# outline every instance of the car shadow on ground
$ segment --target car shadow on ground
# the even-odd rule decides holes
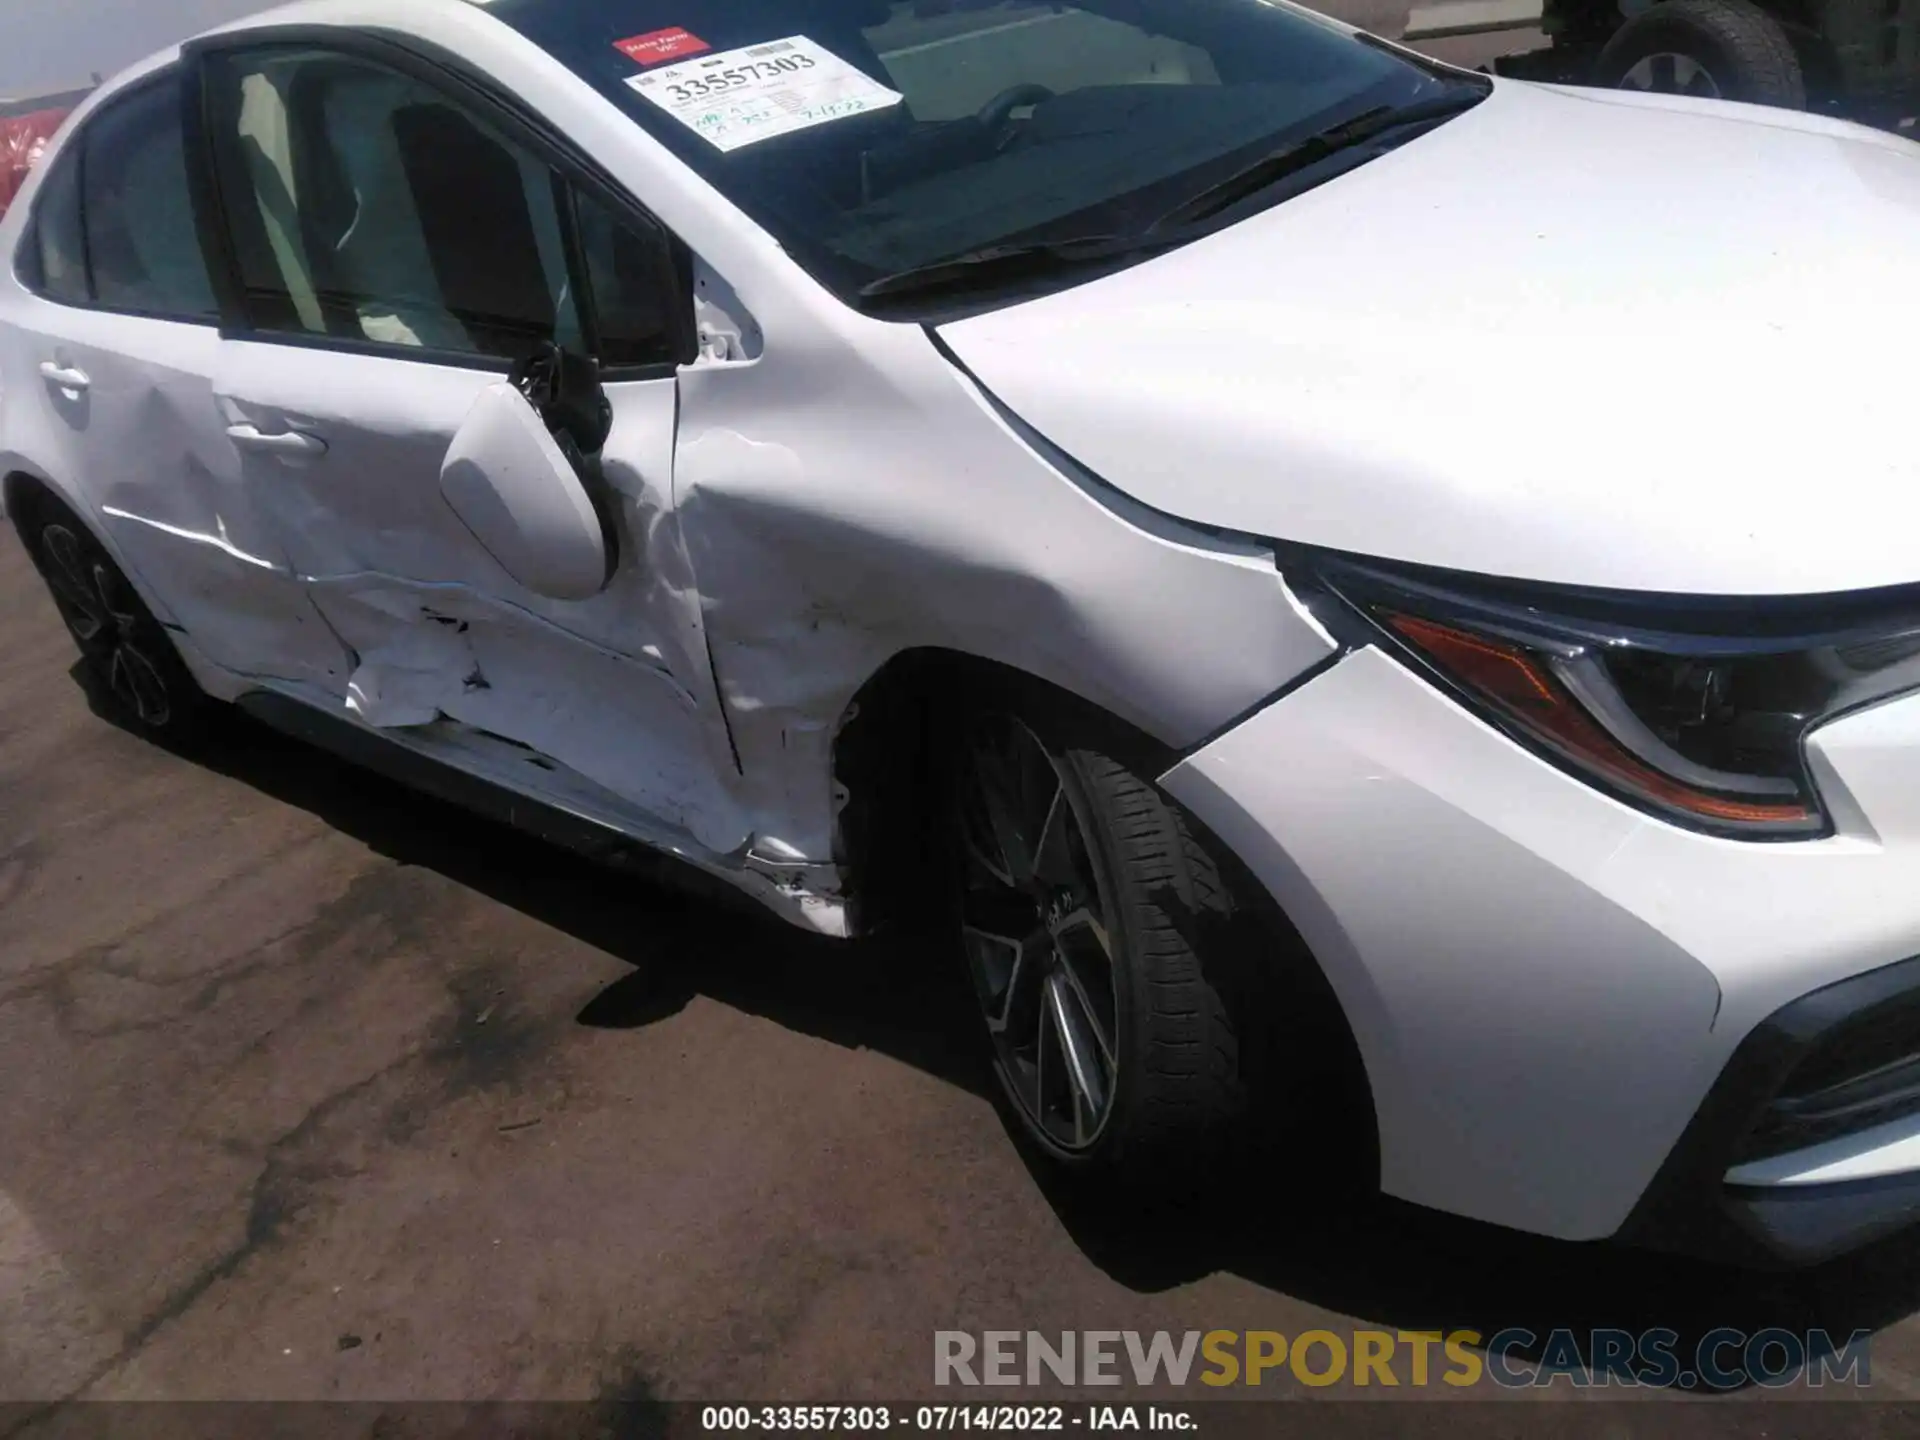
[[[1674,1353],[1683,1357],[1712,1329],[1825,1331],[1835,1339],[1888,1326],[1920,1308],[1920,1228],[1816,1269],[1777,1274],[1742,1271],[1612,1246],[1555,1242],[1448,1217],[1383,1198],[1324,1195],[1312,1160],[1277,1155],[1248,1162],[1170,1212],[1117,1201],[1107,1188],[1065,1184],[1030,1159],[1037,1182],[1087,1259],[1129,1289],[1152,1294],[1221,1271],[1383,1329],[1496,1333],[1519,1327],[1539,1338],[1512,1353],[1533,1359],[1555,1331],[1571,1331],[1583,1361],[1594,1329],[1676,1331]],[[698,891],[609,872],[567,852],[402,788],[236,716],[216,745],[187,757],[314,815],[400,864],[425,867],[633,966],[579,1011],[580,1025],[634,1030],[673,1015],[698,995],[832,1043],[877,1051],[1000,1104],[975,1026],[964,978],[936,941],[903,937],[844,943],[800,933],[744,902],[727,906]]]

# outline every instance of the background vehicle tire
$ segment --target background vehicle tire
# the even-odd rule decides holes
[[[211,717],[212,704],[192,677],[168,637],[115,562],[87,528],[63,503],[42,491],[26,497],[15,520],[18,532],[79,650],[96,700],[129,730],[153,738],[181,744],[200,735]]]
[[[1800,60],[1786,31],[1772,16],[1748,0],[1663,0],[1623,25],[1606,44],[1595,66],[1594,82],[1607,87],[1701,96],[1798,109],[1806,105],[1806,84]]]
[[[997,709],[975,714],[962,728],[955,770],[960,939],[1005,1096],[1026,1134],[1050,1159],[1073,1171],[1125,1172],[1129,1187],[1191,1173],[1192,1162],[1220,1155],[1242,1125],[1250,1095],[1238,1025],[1244,956],[1235,904],[1214,858],[1181,813],[1148,781],[1046,720]]]

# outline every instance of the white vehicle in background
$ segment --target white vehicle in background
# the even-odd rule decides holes
[[[1012,1113],[1050,1162],[1138,1183],[1189,1174],[1258,1127],[1348,1106],[1388,1193],[1439,1209],[1571,1240],[1616,1236],[1760,1259],[1812,1260],[1905,1224],[1920,1201],[1920,480],[1909,379],[1880,349],[1920,316],[1920,149],[1807,115],[1478,78],[1266,0],[894,3],[883,0],[314,0],[163,53],[94,94],[0,226],[0,463],[9,511],[93,672],[135,730],[186,738],[224,703],[594,853],[662,850],[831,936],[949,912]],[[1302,1184],[1324,1177],[1329,1157],[1290,1130]]]

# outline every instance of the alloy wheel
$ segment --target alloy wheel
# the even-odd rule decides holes
[[[1704,98],[1721,98],[1722,91],[1710,72],[1696,60],[1686,55],[1668,52],[1662,52],[1644,57],[1625,72],[1617,88],[1668,94],[1686,95]]]
[[[128,712],[153,729],[166,726],[173,712],[163,675],[144,648],[139,603],[105,559],[66,525],[55,522],[42,529],[40,545],[47,580],[59,611],[85,655],[97,667]]]
[[[1006,1089],[1031,1127],[1063,1152],[1082,1153],[1096,1145],[1113,1113],[1121,1064],[1112,916],[1090,856],[1085,816],[1059,759],[1019,720],[998,715],[979,724],[965,750],[960,808],[963,884],[961,926],[969,968]]]

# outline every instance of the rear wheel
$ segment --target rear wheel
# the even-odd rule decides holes
[[[1178,1162],[1218,1153],[1238,1130],[1248,1106],[1228,969],[1236,963],[1232,901],[1212,857],[1177,810],[1150,782],[1056,726],[1007,710],[974,715],[960,747],[957,794],[961,940],[1001,1086],[1025,1133],[1054,1161],[1073,1170],[1125,1170],[1134,1181],[1179,1174]]]
[[[1624,24],[1607,43],[1595,65],[1595,82],[1609,87],[1756,103],[1798,109],[1806,105],[1806,84],[1799,58],[1785,29],[1769,13],[1747,0],[1663,0]]]
[[[128,728],[155,738],[182,740],[201,731],[211,705],[177,654],[163,627],[157,622],[113,559],[70,510],[52,497],[42,494],[29,497],[18,520],[21,537],[78,649],[97,698]]]

